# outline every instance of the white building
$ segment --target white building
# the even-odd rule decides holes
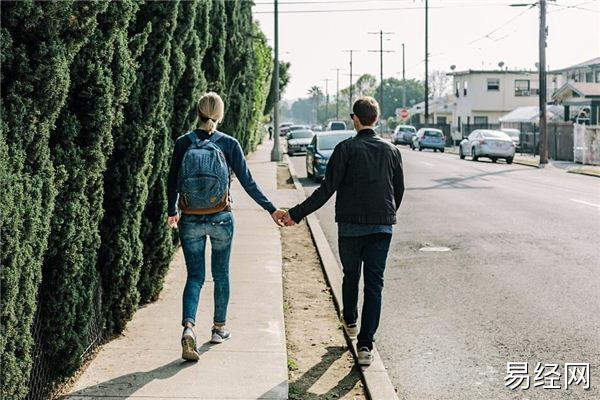
[[[500,117],[519,107],[538,105],[539,83],[537,71],[483,70],[468,70],[466,71],[454,72],[447,74],[453,77],[453,87],[456,98],[456,108],[452,122],[453,129],[467,135],[474,125],[480,127],[499,124]],[[553,92],[552,88],[554,75],[548,73],[548,97],[550,98]]]
[[[562,69],[552,71],[552,74],[556,75],[558,79],[556,81],[557,85],[556,90],[566,83],[600,83],[600,57],[597,57],[590,60]]]

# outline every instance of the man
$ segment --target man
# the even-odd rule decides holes
[[[385,264],[392,235],[392,225],[396,223],[396,212],[401,203],[404,190],[402,163],[400,151],[396,147],[377,136],[373,128],[379,117],[379,104],[371,97],[363,97],[354,102],[352,119],[357,135],[338,144],[329,160],[324,181],[305,201],[289,210],[283,220],[286,225],[292,225],[318,209],[337,191],[335,220],[338,224],[338,242],[344,277],[342,285],[343,303],[342,322],[349,337],[358,339],[358,361],[360,365],[369,366],[373,359],[372,353],[374,336],[379,324]],[[357,326],[358,313],[357,307],[361,266],[364,270],[364,297],[360,333]]]

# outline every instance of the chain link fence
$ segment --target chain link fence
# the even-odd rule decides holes
[[[31,333],[35,341],[34,349],[32,355],[33,361],[33,365],[28,387],[29,389],[26,400],[43,400],[50,399],[64,387],[65,383],[58,380],[48,357],[44,352],[43,337],[44,334],[40,318],[40,307],[38,307],[33,324]],[[81,356],[84,359],[94,352],[102,342],[104,337],[102,317],[102,289],[98,284],[98,288],[95,294],[95,299],[90,322],[87,328],[88,332],[88,345]]]

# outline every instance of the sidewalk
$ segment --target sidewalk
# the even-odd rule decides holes
[[[600,177],[600,166],[584,165],[568,161],[558,161],[550,159],[548,165],[557,169],[570,173],[572,173]],[[530,154],[522,154],[516,153],[513,162],[517,164],[535,167],[539,167],[539,156],[534,156]],[[446,147],[445,152],[452,154],[458,154],[458,148]]]
[[[230,273],[231,285],[231,296],[228,314],[228,326],[232,333],[232,339],[220,345],[209,345],[213,308],[213,285],[209,266],[206,271],[207,278],[201,296],[195,333],[202,351],[198,363],[184,362],[181,358],[181,297],[186,278],[185,265],[181,248],[175,255],[159,300],[139,310],[129,323],[123,335],[105,345],[81,376],[65,398],[74,399],[102,398],[107,399],[133,398],[138,399],[288,399],[288,378],[283,309],[280,232],[268,214],[255,204],[235,179],[232,185],[233,210],[236,223]],[[249,161],[253,176],[276,206],[285,207],[294,204],[295,196],[293,191],[277,190],[276,177],[277,164],[270,162],[270,146],[261,144]]]

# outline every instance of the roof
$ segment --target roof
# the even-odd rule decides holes
[[[525,106],[523,107],[519,107],[505,115],[499,118],[499,121],[503,123],[522,123],[539,122],[539,106]],[[557,120],[562,118],[563,108],[559,106],[555,105],[547,105],[548,120]]]
[[[561,72],[573,69],[583,68],[593,66],[600,66],[600,57],[596,57],[596,58],[591,59],[575,65],[568,67],[552,71],[553,72]]]
[[[447,73],[447,75],[452,76],[456,76],[474,74],[537,74],[537,71],[529,70],[476,70],[468,69],[470,70],[459,71]]]
[[[600,83],[567,82],[553,94],[553,99],[564,100],[567,98],[600,98]]]
[[[331,131],[321,131],[317,133],[317,136],[334,136],[340,134],[350,134],[352,135],[356,133],[356,131],[352,130],[333,130]]]
[[[440,98],[433,99],[429,101],[429,113],[452,113],[456,105],[456,98],[452,95],[451,95]],[[423,101],[412,106],[409,111],[411,115],[420,114],[424,113],[424,108],[425,102]]]

